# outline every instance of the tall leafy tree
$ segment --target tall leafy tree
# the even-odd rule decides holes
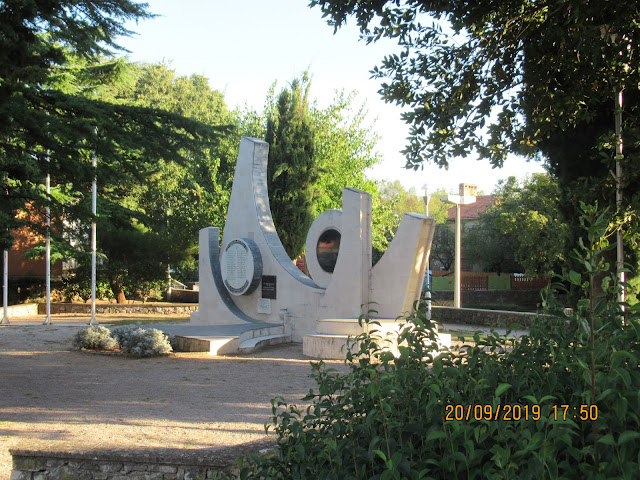
[[[136,176],[127,176],[116,186],[102,189],[99,201],[99,250],[104,256],[99,273],[108,283],[119,303],[126,301],[126,293],[135,293],[143,285],[153,285],[166,278],[169,265],[183,272],[193,271],[197,249],[198,230],[209,225],[222,223],[229,195],[227,175],[219,173],[227,171],[228,153],[223,141],[218,145],[207,145],[197,151],[180,151],[187,161],[177,161],[171,156],[159,158]],[[205,78],[197,75],[182,78],[165,65],[132,64],[124,61],[122,69],[128,73],[104,85],[90,94],[112,103],[145,108],[155,107],[207,125],[219,125],[232,122],[222,94],[211,90]],[[191,278],[181,277],[185,281],[193,279],[193,273]]]
[[[309,104],[309,117],[314,132],[315,158],[320,172],[315,188],[316,192],[313,205],[313,217],[327,210],[342,208],[342,188],[347,187],[357,188],[372,194],[372,238],[374,262],[378,260],[384,252],[393,236],[397,223],[390,204],[380,195],[378,184],[367,177],[367,169],[380,162],[381,157],[376,148],[378,137],[372,125],[368,121],[368,112],[365,105],[356,105],[356,92],[346,93],[338,90],[331,104],[323,108],[315,101]],[[277,109],[276,84],[273,84],[267,95],[265,112],[259,113],[246,108],[236,112],[239,135],[266,138],[267,117],[273,117]],[[300,231],[300,235],[306,235],[306,231]]]
[[[613,126],[613,94],[623,88],[631,96],[625,129],[631,132],[638,128],[635,112],[640,70],[635,59],[640,38],[640,14],[636,1],[598,2],[587,0],[559,3],[548,0],[512,0],[498,3],[489,1],[463,2],[438,2],[419,0],[343,2],[332,0],[312,0],[311,6],[319,6],[336,30],[351,17],[355,18],[366,41],[373,42],[383,37],[395,39],[402,48],[402,53],[387,56],[373,72],[376,77],[388,79],[380,91],[384,99],[409,109],[402,117],[411,125],[410,144],[406,150],[409,165],[418,165],[428,158],[445,167],[450,157],[475,152],[499,167],[510,151],[534,155],[539,152],[540,144],[555,134],[585,124],[592,124],[602,109],[606,110]],[[600,140],[591,137],[590,145]]]
[[[479,224],[475,227],[467,230],[463,244],[466,253],[482,260],[486,271],[509,272],[522,271],[532,276],[549,276],[554,272],[561,273],[567,270],[564,266],[570,251],[570,228],[562,213],[560,204],[561,191],[557,182],[549,174],[535,174],[520,181],[513,176],[501,181],[494,192],[496,202],[479,215]]]
[[[333,0],[313,0],[310,5],[319,6],[336,30],[351,17],[355,18],[366,41],[374,42],[383,37],[395,39],[401,48],[401,53],[387,55],[373,72],[375,77],[385,79],[380,92],[384,99],[404,107],[403,119],[412,127],[406,151],[408,167],[416,167],[426,160],[446,167],[451,157],[474,154],[500,167],[510,153],[545,159],[563,191],[563,213],[570,223],[574,242],[582,235],[578,222],[580,201],[607,206],[615,212],[616,181],[611,175],[616,163],[614,130],[615,96],[623,91],[624,105],[622,128],[625,156],[617,159],[622,166],[623,203],[616,221],[632,221],[624,231],[627,247],[638,248],[640,192],[640,66],[637,59],[640,36],[640,12],[636,1],[601,2],[590,0],[559,2],[548,0],[525,0],[458,2],[436,2],[424,0],[341,2]]]
[[[134,205],[138,214],[137,221],[170,244],[163,261],[165,271],[168,264],[181,270],[181,280],[185,281],[198,279],[194,272],[197,247],[198,230],[209,225],[223,225],[232,180],[233,164],[237,152],[233,151],[232,140],[234,136],[230,131],[218,144],[204,148],[197,157],[185,152],[187,162],[176,162],[170,158],[157,160],[154,171],[118,200],[125,205]],[[217,126],[230,124],[234,121],[226,106],[223,94],[210,88],[207,79],[199,75],[180,76],[165,64],[142,64],[133,66],[137,79],[133,85],[114,86],[120,90],[108,92],[115,100],[143,107],[154,106],[209,125]]]
[[[158,159],[173,159],[183,163],[188,155],[198,159],[204,146],[216,144],[221,129],[155,108],[135,106],[101,99],[94,94],[114,77],[120,75],[122,63],[115,61],[96,63],[120,48],[115,42],[117,36],[131,34],[123,27],[124,21],[151,18],[146,5],[126,0],[44,0],[0,1],[0,116],[0,176],[5,197],[0,204],[0,220],[5,228],[0,231],[0,248],[10,248],[12,241],[10,230],[20,224],[15,213],[27,203],[41,205],[48,201],[39,186],[48,172],[65,195],[54,195],[51,201],[58,210],[72,210],[86,221],[91,216],[85,198],[95,172],[91,165],[93,153],[99,157],[97,175],[101,178],[100,188],[104,191],[125,183],[129,177],[144,177]]]
[[[310,85],[307,74],[293,80],[289,88],[283,89],[278,96],[275,108],[268,112],[266,135],[265,140],[270,144],[267,175],[270,204],[275,226],[285,249],[291,258],[295,258],[302,253],[307,232],[314,218],[313,209],[314,202],[317,197],[316,184],[320,175],[320,171],[315,150],[316,146],[314,132],[309,112],[308,94]]]

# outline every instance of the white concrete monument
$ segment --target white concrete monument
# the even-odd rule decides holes
[[[200,278],[199,311],[192,314],[191,323],[203,325],[230,325],[243,324],[255,332],[254,346],[262,338],[268,340],[302,342],[305,355],[320,358],[344,358],[343,346],[347,335],[361,333],[364,329],[358,323],[358,317],[369,309],[378,310],[372,317],[380,320],[384,330],[397,328],[396,318],[411,311],[421,292],[429,249],[432,241],[435,224],[433,219],[420,214],[405,214],[393,241],[379,262],[372,268],[371,225],[371,198],[368,193],[350,188],[343,189],[343,209],[325,211],[315,219],[306,237],[306,256],[310,277],[300,271],[288,256],[276,232],[270,210],[267,189],[267,173],[268,143],[254,138],[242,138],[222,241],[219,247],[219,228],[211,227],[200,230],[199,265]],[[234,351],[230,344],[219,353]]]

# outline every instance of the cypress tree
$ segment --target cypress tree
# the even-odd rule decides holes
[[[303,250],[307,232],[314,218],[313,205],[316,195],[316,186],[320,171],[315,152],[314,132],[309,114],[308,93],[310,85],[307,73],[300,78],[293,79],[289,89],[283,89],[277,99],[277,104],[268,115],[266,139],[270,146],[267,175],[270,204],[275,226],[285,249],[291,258],[296,258]]]

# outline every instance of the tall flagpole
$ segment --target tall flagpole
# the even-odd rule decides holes
[[[45,255],[45,265],[46,269],[45,278],[46,302],[46,316],[44,322],[45,325],[49,325],[53,324],[51,317],[51,259],[50,252],[51,254],[50,235],[51,224],[50,203],[50,172],[48,167],[45,182],[47,201],[45,212],[46,220],[46,237],[45,244],[46,248]],[[47,152],[47,163],[50,164],[49,152]]]
[[[10,323],[8,313],[8,250],[4,250],[3,253],[3,315],[0,324],[6,325]],[[6,191],[7,195],[8,195],[8,190]]]
[[[615,92],[615,124],[616,146],[616,153],[615,157],[616,165],[616,172],[615,176],[616,184],[616,209],[619,214],[621,212],[623,199],[622,197],[623,189],[622,171],[623,149],[622,124],[623,89]],[[624,283],[625,279],[624,264],[623,239],[622,231],[619,227],[617,234],[617,274],[620,285],[618,296],[618,301],[620,302],[623,313],[624,311],[625,291]]]
[[[97,155],[95,151],[93,153],[92,164],[94,171],[94,175],[92,185],[92,223],[91,242],[92,254],[91,277],[91,316],[90,325],[98,325],[98,321],[96,319],[96,253],[97,249],[96,232],[97,200]]]
[[[3,255],[3,317],[0,323],[1,324],[5,325],[10,323],[8,315],[8,250],[4,250]]]

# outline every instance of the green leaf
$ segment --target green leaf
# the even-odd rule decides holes
[[[512,387],[512,385],[508,383],[502,383],[496,388],[495,393],[495,397],[500,397],[500,395],[510,388]]]
[[[598,439],[598,443],[601,443],[606,445],[615,446],[615,441],[612,434],[608,433]]]
[[[434,441],[440,439],[445,439],[449,436],[445,433],[441,431],[437,430],[431,432],[427,435],[426,440],[428,442]]]
[[[569,279],[572,284],[576,285],[580,285],[581,283],[581,275],[577,272],[573,270],[571,270],[569,274]]]
[[[618,438],[617,445],[621,445],[632,440],[634,440],[640,438],[640,432],[632,431],[623,431]]]
[[[385,463],[387,462],[387,458],[385,454],[380,450],[374,450],[374,453],[380,457]]]

